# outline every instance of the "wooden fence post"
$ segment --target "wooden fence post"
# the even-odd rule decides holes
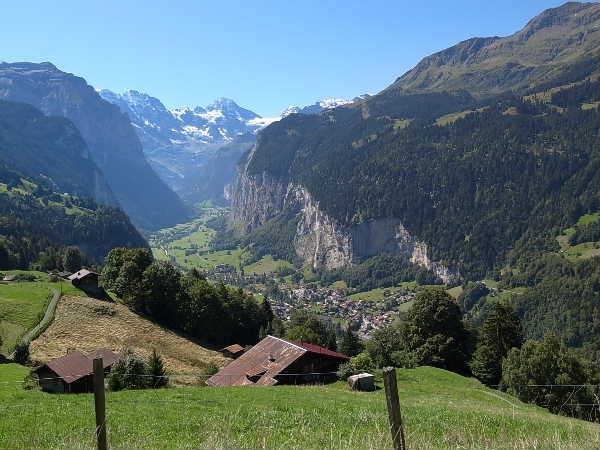
[[[404,432],[402,422],[400,406],[397,386],[396,373],[395,369],[391,367],[386,367],[383,371],[384,382],[390,426],[394,448],[394,450],[406,450]]]
[[[99,450],[108,450],[107,442],[105,408],[105,400],[104,371],[103,360],[101,357],[93,360],[94,380],[94,400],[95,404],[96,426],[97,448]]]

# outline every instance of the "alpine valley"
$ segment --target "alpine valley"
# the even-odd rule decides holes
[[[8,21],[2,26],[20,39],[4,46],[15,54],[51,51],[56,62],[90,68],[89,81],[46,62],[0,62],[0,448],[109,448],[135,448],[275,448],[598,449],[600,340],[600,2],[569,2],[542,12],[524,24],[523,9],[509,9],[511,35],[470,38],[423,58],[406,73],[392,73],[413,50],[444,41],[486,11],[477,8],[464,15],[465,0],[434,18],[417,2],[321,2],[336,15],[316,15],[320,2],[239,3],[236,8],[220,9],[220,2],[187,2],[185,7],[159,2],[138,7],[108,0],[102,9],[80,2],[70,11],[60,2],[35,6],[48,14],[18,34]],[[277,101],[275,114],[297,98],[309,100],[266,118],[222,95],[250,98],[261,108]],[[374,94],[328,92],[383,78],[390,84]],[[399,24],[413,21],[441,27],[418,29],[413,37]],[[402,17],[377,13],[422,11]],[[6,9],[17,12],[25,2],[12,2]]]

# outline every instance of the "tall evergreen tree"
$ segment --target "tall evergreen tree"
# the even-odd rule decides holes
[[[470,364],[473,374],[484,383],[492,385],[499,383],[502,376],[502,361],[512,348],[520,348],[523,343],[523,332],[519,321],[510,306],[497,302],[485,321],[481,329],[476,350]]]
[[[361,353],[364,347],[362,343],[356,334],[352,330],[350,326],[348,326],[342,336],[339,347],[339,351],[343,354],[350,356],[355,356]]]

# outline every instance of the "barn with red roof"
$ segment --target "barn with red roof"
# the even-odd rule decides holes
[[[284,339],[272,336],[268,336],[207,380],[208,386],[272,386],[278,384],[297,384],[323,381],[334,377],[335,372],[341,363],[347,362],[350,357],[314,344]]]

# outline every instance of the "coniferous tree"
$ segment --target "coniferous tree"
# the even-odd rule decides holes
[[[478,343],[472,360],[470,364],[473,374],[485,384],[493,385],[498,384],[502,376],[502,360],[512,348],[520,348],[523,342],[523,332],[519,321],[510,306],[501,303],[497,303],[484,322],[480,332]]]
[[[149,387],[155,388],[159,388],[167,386],[169,380],[167,374],[162,358],[154,348],[153,351],[148,360],[147,365],[148,383]]]
[[[364,346],[361,341],[358,337],[352,330],[349,325],[342,336],[339,347],[339,351],[343,354],[353,357],[361,353],[364,348]]]

